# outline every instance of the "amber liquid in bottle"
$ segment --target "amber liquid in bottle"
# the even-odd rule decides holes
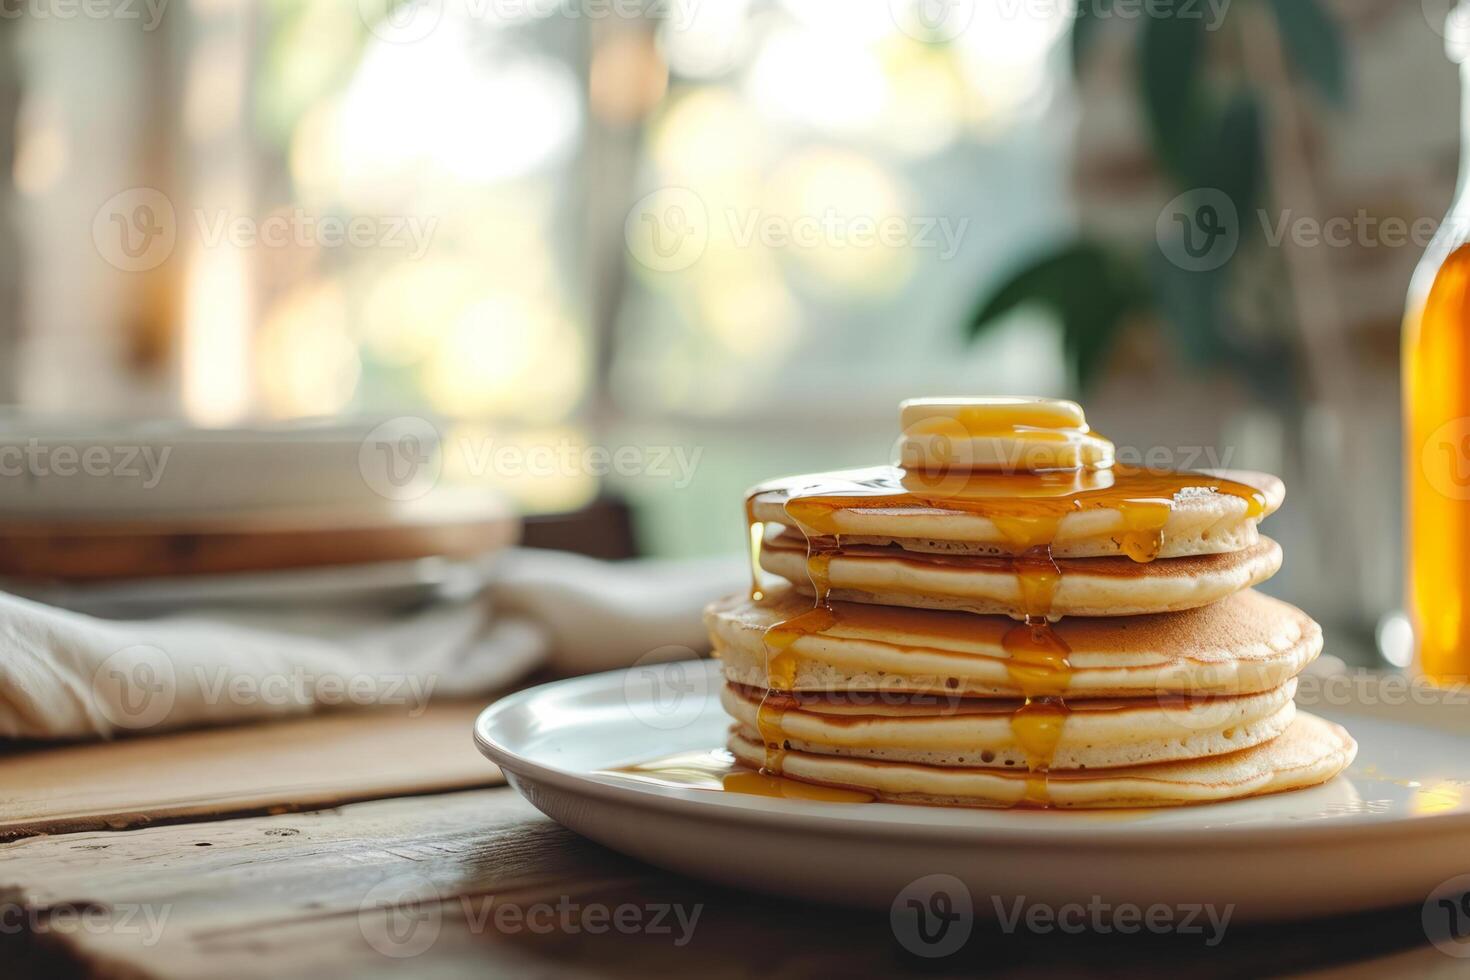
[[[1432,246],[1416,276],[1405,324],[1403,354],[1403,392],[1405,413],[1406,539],[1407,602],[1415,633],[1418,670],[1431,682],[1450,684],[1470,677],[1470,243],[1460,242],[1449,248]]]

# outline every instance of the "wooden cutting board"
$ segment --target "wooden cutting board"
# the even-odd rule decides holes
[[[504,782],[498,770],[473,747],[472,721],[489,699],[436,703],[415,718],[402,707],[336,711],[294,720],[36,749],[12,745],[0,754],[0,840],[81,830],[122,829],[169,821],[326,808],[357,801],[497,785]]]

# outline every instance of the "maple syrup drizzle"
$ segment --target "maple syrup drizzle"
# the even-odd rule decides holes
[[[1256,487],[1208,474],[1150,470],[1118,465],[1103,469],[1053,470],[1005,474],[989,472],[938,473],[887,466],[819,476],[772,481],[750,490],[751,498],[771,492],[784,498],[784,510],[805,533],[832,537],[840,532],[833,515],[845,510],[926,508],[959,512],[989,518],[1016,552],[1054,542],[1062,520],[1072,513],[1095,510],[1116,510],[1123,524],[1123,534],[1140,554],[1135,560],[1149,561],[1179,494],[1214,492],[1245,501],[1247,519],[1264,516],[1265,497]]]
[[[765,756],[762,772],[773,775],[781,774],[786,752],[782,724],[785,713],[792,705],[790,694],[795,687],[798,659],[791,647],[802,636],[821,634],[836,624],[836,615],[829,602],[830,588],[829,568],[832,557],[840,548],[840,539],[835,536],[831,540],[809,536],[807,543],[807,571],[815,596],[815,605],[811,610],[773,625],[763,634],[766,662],[766,692],[757,711],[757,728],[764,746]]]
[[[1010,724],[1014,738],[1026,759],[1028,772],[1021,804],[1046,807],[1050,802],[1047,780],[1070,710],[1063,699],[1072,677],[1069,646],[1051,625],[1053,602],[1062,574],[1053,557],[1049,543],[1034,546],[1014,560],[1025,618],[1006,632],[1002,639],[1008,679],[1025,697],[1021,706],[1011,715]]]
[[[750,565],[751,582],[749,593],[750,600],[754,602],[761,601],[765,595],[760,578],[760,560],[765,531],[765,523],[756,519],[754,508],[755,495],[748,495],[745,502],[747,537],[747,543]]]
[[[1264,516],[1265,496],[1254,487],[1206,474],[1151,471],[1119,466],[1107,468],[1008,473],[931,474],[889,466],[818,477],[801,477],[759,485],[747,494],[746,514],[751,543],[753,598],[759,598],[758,566],[765,525],[754,517],[757,496],[773,491],[784,497],[783,509],[807,540],[807,569],[815,597],[814,609],[770,626],[765,635],[767,685],[757,713],[757,726],[766,751],[762,775],[778,779],[785,758],[784,715],[796,703],[791,696],[799,660],[792,648],[797,639],[825,632],[839,621],[829,602],[831,560],[842,551],[835,515],[841,510],[939,508],[987,517],[1000,532],[1013,556],[1024,618],[1002,636],[1009,679],[1025,699],[1011,717],[1012,732],[1029,765],[1021,805],[1049,806],[1047,780],[1069,713],[1064,696],[1071,679],[1070,649],[1051,625],[1053,600],[1062,576],[1051,549],[1066,515],[1103,508],[1117,512],[1124,527],[1118,537],[1119,549],[1137,563],[1153,562],[1161,551],[1164,530],[1178,495],[1191,492],[1222,493],[1245,501],[1247,519]]]
[[[779,776],[785,759],[784,715],[796,702],[790,695],[794,688],[799,659],[790,647],[801,637],[824,632],[836,623],[835,613],[825,604],[769,627],[764,635],[766,659],[766,676],[765,691],[757,711],[757,726],[765,751],[764,772]]]

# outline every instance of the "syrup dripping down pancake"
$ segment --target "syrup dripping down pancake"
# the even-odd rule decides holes
[[[1272,539],[1262,537],[1254,547],[1229,553],[1137,562],[1125,557],[1055,559],[1061,576],[1050,599],[1049,616],[1129,616],[1192,609],[1215,602],[1270,578],[1281,566],[1282,550]],[[826,554],[824,569],[831,599],[1025,618],[1028,611],[1017,559],[913,553],[900,548],[857,545],[835,548]],[[783,536],[767,541],[760,554],[760,567],[791,582],[800,591],[812,594],[807,548]]]
[[[1039,765],[1034,744],[1014,721],[1025,704],[1015,699],[967,699],[943,696],[868,692],[781,694],[729,683],[721,692],[722,708],[734,719],[738,733],[752,741],[779,738],[785,751],[931,765],[1026,770]],[[1295,679],[1273,690],[1252,695],[1073,700],[1054,740],[1047,742],[1045,764],[1052,771],[1130,766],[1224,754],[1257,745],[1281,734],[1294,718]]]
[[[759,485],[749,492],[747,519],[819,536],[840,536],[845,543],[896,543],[910,550],[1005,555],[1047,542],[1054,557],[1095,557],[1136,553],[1138,531],[1158,533],[1150,558],[1233,552],[1256,544],[1258,522],[1278,509],[1284,500],[1285,486],[1274,475],[1245,471],[1168,474],[1122,468],[1076,477],[1053,474],[980,475],[955,485],[949,476],[929,479],[891,466],[787,478]],[[1211,488],[1221,485],[1234,489],[1233,494]]]
[[[1051,627],[1070,650],[1065,692],[1069,698],[1230,695],[1276,689],[1303,669],[1322,651],[1321,627],[1295,607],[1252,590],[1195,610],[1126,618],[1065,618]],[[911,691],[953,696],[1021,697],[1025,693],[1010,664],[1003,640],[1016,623],[1007,617],[833,602],[831,622],[825,629],[795,638],[788,647],[793,660],[792,689],[800,691]],[[773,625],[793,620],[812,607],[810,598],[785,588],[758,602],[736,595],[707,607],[705,621],[729,679],[753,687],[768,687],[766,633]]]
[[[1052,772],[1044,776],[986,768],[944,767],[820,755],[791,750],[786,755],[783,771],[785,777],[826,786],[865,791],[884,801],[958,806],[1003,807],[1030,805],[1070,808],[1154,807],[1216,802],[1304,788],[1326,782],[1349,766],[1356,754],[1357,744],[1342,727],[1299,711],[1290,726],[1280,736],[1245,750],[1198,759],[1112,769]],[[760,767],[765,747],[736,732],[731,733],[727,748],[744,765]]]

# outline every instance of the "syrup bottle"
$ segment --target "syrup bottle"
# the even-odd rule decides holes
[[[1410,287],[1403,334],[1402,367],[1404,430],[1406,603],[1414,628],[1417,668],[1424,677],[1436,683],[1451,684],[1470,677],[1470,186],[1470,147],[1462,152],[1460,176],[1453,206],[1417,267]],[[1470,4],[1463,3],[1448,19],[1449,52],[1462,65],[1462,136],[1470,140],[1470,67],[1461,35],[1470,24]]]

